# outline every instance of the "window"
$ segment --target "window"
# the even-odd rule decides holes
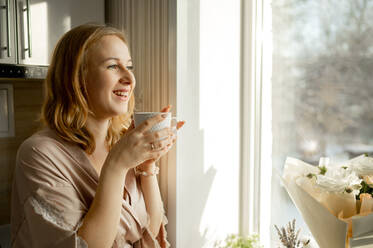
[[[279,174],[282,173],[284,162],[288,155],[316,165],[321,156],[330,157],[332,162],[343,161],[363,153],[373,153],[373,36],[371,35],[373,26],[373,2],[366,0],[320,0],[316,1],[306,0],[263,0],[263,18],[262,41],[255,46],[261,46],[260,74],[261,90],[261,184],[260,193],[270,193],[270,203],[262,195],[260,209],[260,226],[261,238],[271,243],[270,247],[277,247],[278,238],[273,225],[284,225],[295,217],[298,227],[302,229],[301,233],[306,235],[309,231],[285,190],[281,185]],[[270,180],[266,175],[272,175]]]

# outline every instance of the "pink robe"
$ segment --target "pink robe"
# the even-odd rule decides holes
[[[99,179],[97,173],[83,150],[77,146],[64,141],[47,127],[27,139],[18,149],[12,193],[11,210],[11,247],[22,248],[45,248],[49,247],[64,248],[88,247],[87,243],[76,234],[94,198]],[[165,216],[158,237],[154,237],[148,228],[149,220],[139,180],[132,170],[126,175],[125,187],[129,195],[122,202],[121,218],[116,237],[112,248],[162,248],[169,247],[166,237],[165,225],[167,221]],[[98,233],[101,227],[96,227]]]

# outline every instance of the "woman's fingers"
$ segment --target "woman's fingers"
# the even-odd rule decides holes
[[[167,145],[171,143],[171,139],[163,139],[165,140],[158,141],[153,143],[154,149],[154,151],[162,150],[163,148],[167,147]]]
[[[176,142],[176,137],[174,137],[171,142],[170,146],[172,147]]]
[[[177,130],[181,128],[185,123],[185,121],[181,121],[179,122],[178,122],[176,126]]]
[[[139,133],[144,133],[150,129],[156,124],[164,120],[167,116],[164,114],[159,114],[157,115],[152,117],[146,120],[137,127],[137,131],[141,132]]]
[[[169,136],[171,133],[171,132],[170,128],[167,127],[158,131],[150,132],[146,132],[144,135],[146,136],[144,137],[146,142],[154,142],[158,140],[162,139]]]
[[[159,140],[159,139],[149,144],[154,144],[152,145],[156,148],[154,149],[157,150],[161,149],[165,147],[168,147],[171,143],[172,145],[172,141],[175,137],[175,135],[170,132],[169,132],[166,138],[162,139]]]
[[[168,153],[173,146],[176,142],[176,134],[175,129],[178,130],[185,124],[185,121],[180,121],[176,123],[176,129],[174,125],[174,131],[169,127],[165,128],[161,130],[149,132],[151,128],[158,123],[163,121],[167,116],[167,115],[162,116],[162,113],[147,120],[140,125],[135,129],[136,133],[141,134],[138,136],[133,136],[141,143],[142,151],[147,160],[149,159],[153,159],[157,161],[163,156]],[[172,106],[168,105],[160,111],[165,114],[170,111]]]
[[[169,105],[165,107],[159,112],[169,112],[172,107],[172,105]]]
[[[172,134],[169,139],[164,139],[166,140],[162,141],[163,145],[163,147],[158,149],[157,151],[153,152],[151,156],[154,160],[155,161],[157,161],[166,154],[167,154],[172,147],[176,142],[176,135]]]
[[[156,152],[166,150],[172,145],[174,138],[175,140],[175,135],[173,134],[169,134],[169,136],[167,138],[160,140],[155,141],[151,143],[148,143],[149,145],[150,152]]]

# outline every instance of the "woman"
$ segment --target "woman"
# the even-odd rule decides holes
[[[125,37],[121,32],[113,28],[96,25],[82,25],[71,30],[63,36],[56,46],[46,80],[46,95],[42,111],[42,118],[45,128],[28,138],[18,149],[12,196],[11,230],[12,236],[12,247],[59,247],[63,248],[82,247],[169,247],[166,237],[165,226],[167,221],[164,216],[162,202],[156,176],[157,169],[155,163],[159,158],[166,154],[176,140],[170,128],[154,132],[148,131],[151,127],[164,119],[164,115],[157,115],[134,129],[131,119],[134,109],[134,96],[135,80],[132,70],[132,62]],[[181,127],[185,122],[178,122],[177,129]],[[161,111],[168,112],[170,105]]]

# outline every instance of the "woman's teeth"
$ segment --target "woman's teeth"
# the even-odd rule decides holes
[[[117,91],[113,93],[117,95],[120,96],[128,96],[128,92],[125,92]]]

